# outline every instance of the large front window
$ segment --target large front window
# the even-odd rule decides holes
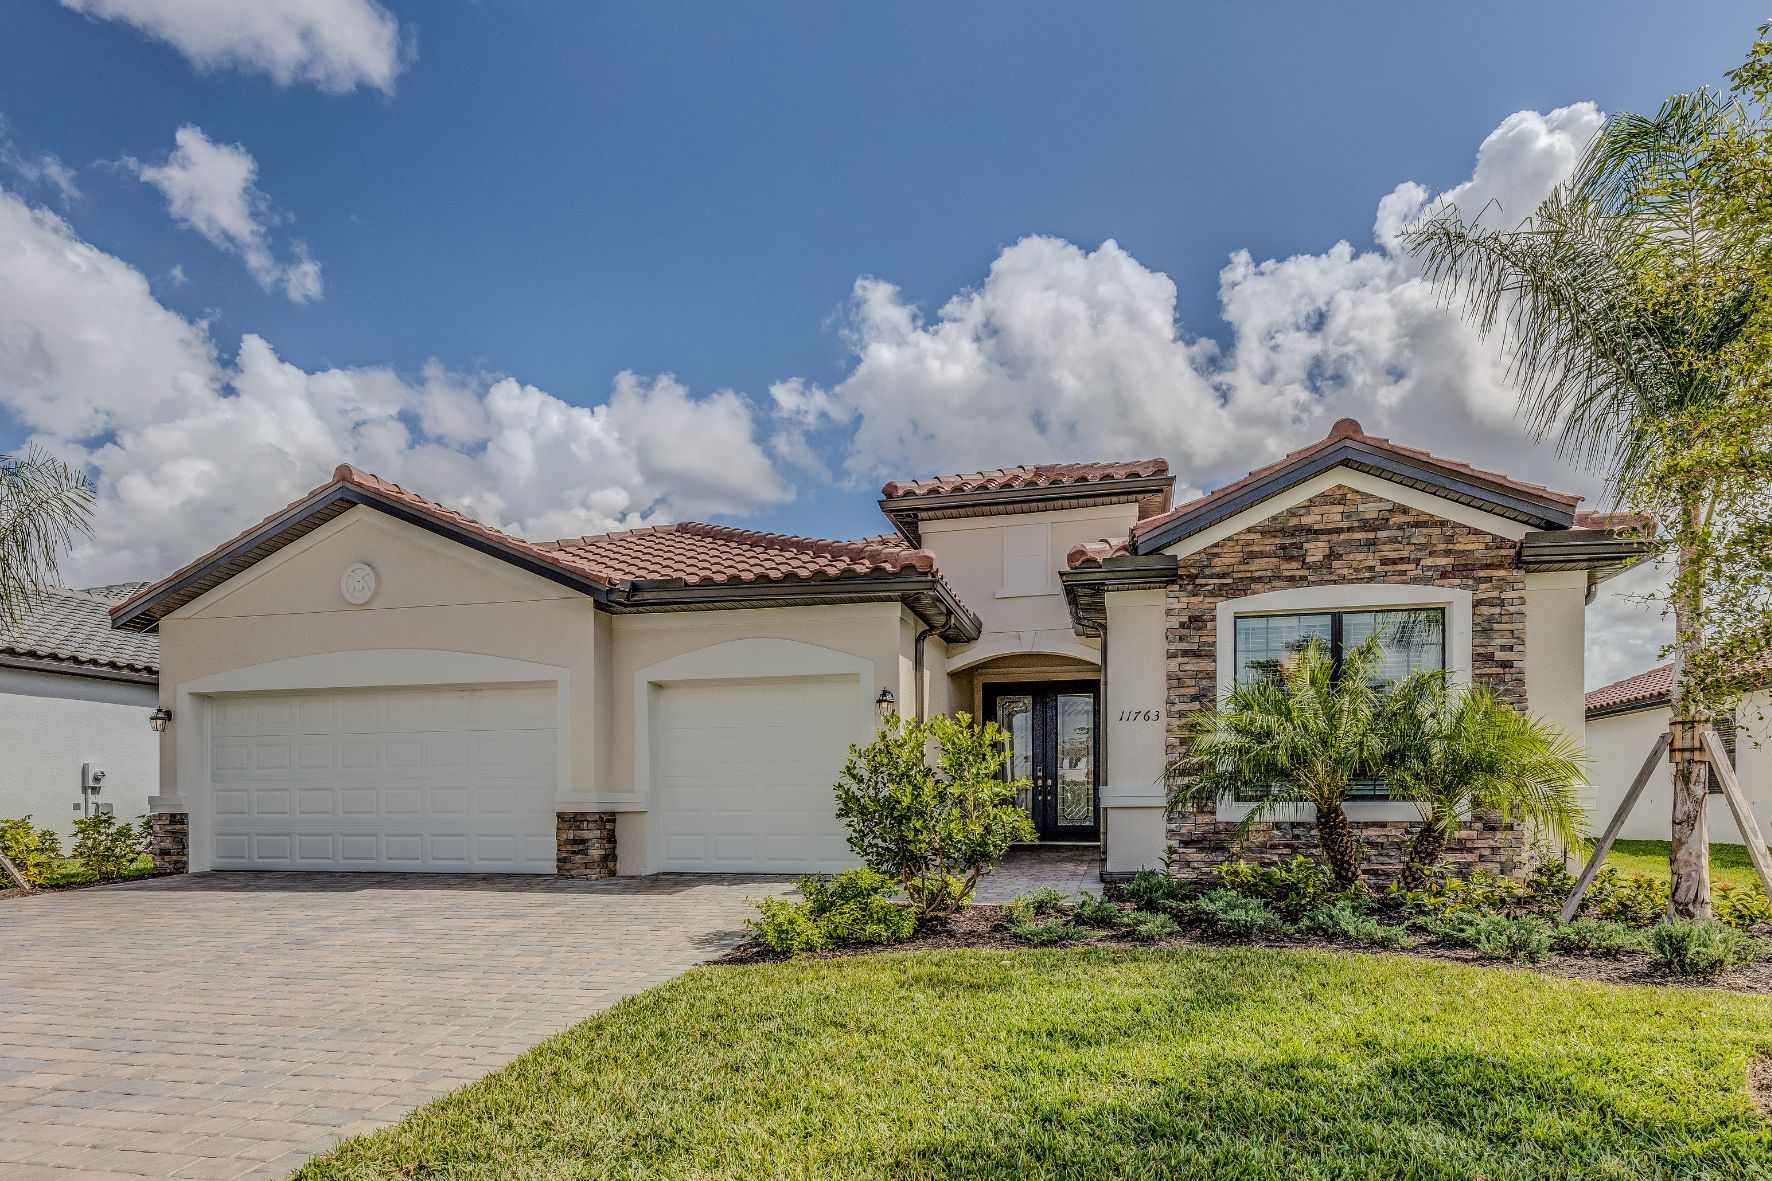
[[[1313,638],[1322,641],[1339,667],[1345,654],[1375,634],[1380,636],[1380,656],[1372,671],[1375,688],[1394,683],[1416,671],[1445,668],[1445,610],[1438,607],[1379,610],[1333,611],[1237,616],[1234,654],[1238,687],[1280,676]]]

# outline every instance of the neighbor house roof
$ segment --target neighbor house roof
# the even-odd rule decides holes
[[[110,627],[109,609],[117,602],[140,590],[146,584],[130,583],[79,589],[47,586],[14,627],[0,626],[0,665],[106,679],[153,684],[157,679],[159,659],[158,636],[116,631]]]
[[[173,611],[331,519],[359,505],[372,508],[584,592],[612,610],[631,611],[746,605],[776,605],[796,601],[871,601],[896,597],[950,639],[975,638],[980,625],[935,571],[933,555],[884,539],[828,541],[690,523],[546,542],[531,542],[503,532],[346,463],[335,470],[331,481],[261,521],[175,573],[129,597],[110,612],[115,627],[148,630]]]
[[[1134,548],[1140,553],[1158,550],[1336,466],[1347,466],[1541,528],[1570,528],[1575,522],[1575,507],[1582,498],[1392,442],[1389,438],[1367,434],[1356,419],[1344,418],[1337,421],[1327,436],[1208,494],[1141,521],[1133,529]]]
[[[914,545],[921,543],[921,521],[1025,510],[1051,510],[1110,503],[1136,502],[1140,519],[1167,510],[1174,485],[1167,461],[1161,458],[1129,461],[1031,464],[985,471],[886,483],[878,505],[902,536]]]
[[[1588,692],[1585,697],[1586,715],[1593,718],[1671,705],[1674,676],[1673,664],[1668,663]],[[1750,663],[1737,684],[1748,688],[1760,683],[1763,676],[1772,676],[1772,655],[1755,664]]]

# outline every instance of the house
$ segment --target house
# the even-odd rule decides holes
[[[1593,761],[1588,773],[1595,790],[1594,817],[1596,827],[1605,823],[1614,813],[1660,735],[1667,733],[1672,717],[1673,665],[1666,664],[1586,693],[1587,745]],[[1731,714],[1714,722],[1764,836],[1772,832],[1772,748],[1765,744],[1772,735],[1772,690],[1759,688],[1747,693]],[[1664,759],[1625,821],[1619,836],[1628,839],[1670,840],[1673,778],[1671,761]],[[1711,843],[1742,844],[1743,838],[1714,778],[1705,819]]]
[[[153,804],[162,861],[192,869],[389,869],[602,875],[687,871],[798,872],[852,864],[830,791],[850,744],[869,739],[884,712],[964,711],[998,720],[1011,735],[1010,762],[1042,840],[1099,844],[1110,875],[1165,863],[1193,873],[1228,849],[1241,809],[1234,803],[1168,817],[1162,780],[1188,716],[1234,679],[1255,675],[1306,634],[1343,646],[1377,629],[1392,636],[1387,669],[1445,666],[1578,733],[1582,723],[1583,607],[1595,583],[1641,557],[1641,548],[1566,495],[1371,436],[1346,419],[1325,438],[1206,496],[1175,506],[1166,462],[1041,464],[885,485],[880,505],[892,531],[858,540],[819,540],[693,522],[544,542],[521,541],[354,468],[112,609],[114,626],[161,636],[162,787]],[[1522,834],[1480,822],[1461,834],[1453,855],[1508,869],[1520,860]],[[1407,830],[1410,809],[1376,797],[1351,808],[1381,860]],[[1280,856],[1308,837],[1298,823],[1257,833],[1258,854]]]
[[[71,821],[102,807],[129,821],[144,815],[159,783],[159,747],[148,718],[157,705],[158,637],[150,633],[114,631],[110,626],[109,608],[144,588],[142,583],[84,588],[44,587],[14,627],[0,626],[0,818],[31,817],[36,824],[70,836]]]

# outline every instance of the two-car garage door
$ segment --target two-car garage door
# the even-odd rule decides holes
[[[454,872],[553,873],[555,868],[554,799],[557,792],[557,718],[553,685],[234,695],[214,698],[210,709],[211,837],[216,869],[375,870]]]

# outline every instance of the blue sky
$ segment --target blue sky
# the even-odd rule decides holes
[[[264,0],[262,24],[236,31],[203,26],[190,0],[13,0],[0,18],[0,180],[14,219],[0,218],[0,262],[22,250],[10,306],[0,291],[0,413],[8,446],[32,438],[93,466],[104,489],[99,543],[76,561],[93,578],[156,577],[351,459],[517,530],[567,532],[690,515],[841,537],[880,529],[872,501],[883,475],[1034,460],[1170,455],[1189,490],[1205,489],[1320,435],[1341,411],[1406,441],[1593,493],[1593,480],[1521,441],[1506,412],[1506,387],[1374,234],[1388,193],[1405,213],[1457,185],[1526,213],[1605,111],[1653,106],[1670,92],[1716,80],[1744,51],[1762,10],[1748,4],[1232,5],[1124,4],[546,4],[528,0]]]

